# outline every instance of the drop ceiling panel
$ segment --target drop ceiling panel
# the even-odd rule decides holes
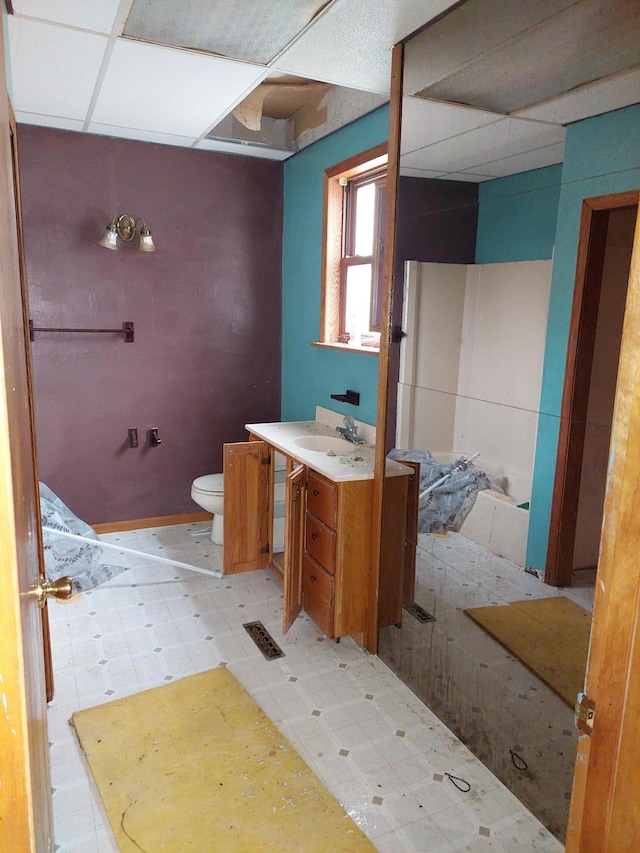
[[[507,157],[491,162],[479,164],[470,171],[496,178],[557,164],[562,162],[564,151],[564,142],[551,145]]]
[[[264,72],[262,68],[196,53],[144,44],[120,38],[116,44],[97,100],[92,120],[99,123],[169,134],[198,137],[214,124],[258,83]]]
[[[589,117],[625,107],[637,103],[640,99],[640,67],[631,71],[622,73],[606,80],[587,85],[559,97],[518,112],[517,116],[562,124],[567,124]]]
[[[126,127],[103,124],[96,122],[90,122],[86,132],[94,134],[142,141],[169,145],[181,147],[191,147],[195,142],[196,136],[188,137],[144,130],[144,129],[135,128],[131,129]]]
[[[493,179],[492,176],[473,173],[461,173],[456,172],[452,173],[447,173],[443,175],[443,180],[448,180],[478,183]]]
[[[95,85],[108,42],[107,37],[12,16],[7,16],[11,69],[12,105],[18,111],[83,120],[89,107]]]
[[[425,169],[406,167],[401,164],[400,173],[402,176],[434,179],[443,178],[446,173]]]
[[[66,130],[71,130],[81,132],[84,126],[84,120],[76,120],[24,112],[16,110],[15,117],[17,123],[34,125]]]
[[[199,50],[235,59],[265,65],[275,58],[313,19],[325,7],[336,0],[281,0],[266,2],[261,0],[181,0],[134,0],[124,28],[123,35],[152,43]]]
[[[121,0],[78,0],[13,0],[13,6],[15,14],[28,16],[47,21],[55,22],[100,33],[110,33],[112,29]]]
[[[468,0],[463,5],[408,41],[405,47],[406,66],[404,77],[404,94],[414,94],[471,64],[520,33],[574,4],[577,0],[538,0],[534,3],[515,3],[511,0]]]
[[[412,151],[422,148],[503,119],[504,117],[496,114],[419,98],[405,98],[402,103],[402,120],[401,151],[403,155]]]
[[[287,159],[295,152],[288,150],[273,148],[254,146],[250,144],[241,144],[223,140],[217,140],[206,138],[197,143],[196,149],[215,151],[243,156],[250,156],[265,159],[280,161]]]
[[[411,167],[425,168],[448,172],[475,171],[485,175],[481,165],[540,148],[546,147],[563,141],[565,132],[561,127],[522,121],[517,119],[506,118],[497,122],[468,132],[402,156],[402,163]]]
[[[636,0],[582,0],[556,15],[510,39],[504,44],[471,62],[439,82],[427,86],[421,92],[422,96],[508,113],[522,109],[580,86],[640,64],[640,3]]]
[[[343,86],[384,94],[389,94],[391,70],[391,52],[393,45],[411,33],[425,22],[453,5],[452,0],[344,0],[329,10],[275,62],[275,67],[286,72]]]

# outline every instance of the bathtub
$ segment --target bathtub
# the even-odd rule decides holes
[[[529,519],[529,512],[517,505],[527,502],[528,497],[518,498],[511,494],[509,477],[502,467],[480,456],[474,464],[477,469],[486,473],[495,488],[479,491],[472,507],[455,529],[472,540],[498,555],[506,558],[523,567],[525,566]],[[448,464],[462,457],[468,458],[473,453],[446,451],[431,453],[441,464]]]

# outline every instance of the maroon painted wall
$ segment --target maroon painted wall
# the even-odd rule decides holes
[[[24,236],[31,316],[36,326],[118,328],[123,321],[135,321],[135,343],[125,343],[121,335],[37,334],[32,345],[40,476],[81,518],[94,523],[198,511],[189,494],[194,477],[222,470],[222,443],[247,439],[244,423],[279,420],[281,356],[281,266],[283,174],[281,163],[21,125],[18,130]],[[106,224],[117,212],[145,218],[158,249],[152,254],[138,253],[136,243],[120,243],[117,253],[96,246]],[[147,430],[158,425],[162,445],[150,449]],[[135,450],[128,446],[127,429],[137,427],[141,445]]]

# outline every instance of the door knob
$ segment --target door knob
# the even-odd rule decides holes
[[[52,597],[58,600],[67,600],[71,598],[73,594],[73,586],[71,577],[65,576],[59,578],[53,581],[48,581],[44,580],[43,576],[39,576],[37,584],[33,590],[37,597],[40,607],[44,607],[48,598]]]

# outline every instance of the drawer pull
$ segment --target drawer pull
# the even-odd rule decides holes
[[[315,532],[311,534],[311,539],[314,540],[318,539],[318,534]]]
[[[320,493],[320,491],[316,489],[314,489],[313,492],[313,496],[318,497]]]

